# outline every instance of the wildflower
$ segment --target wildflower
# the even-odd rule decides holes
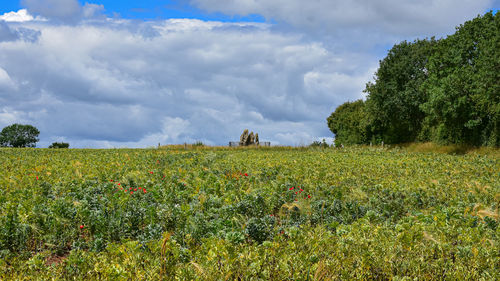
[[[115,180],[111,179],[110,182],[113,182]]]
[[[131,191],[130,194],[133,194],[133,191]]]
[[[295,187],[290,187],[289,190],[293,190],[294,188]]]
[[[311,198],[311,195],[306,196],[309,198]]]
[[[39,179],[37,175],[36,178],[37,181]]]
[[[247,172],[246,174],[245,172],[244,176],[248,176]]]
[[[302,187],[301,189],[300,187],[300,194],[303,190]]]
[[[116,184],[120,186],[122,184],[120,183]]]
[[[298,194],[298,192],[295,192],[295,194]]]
[[[295,201],[298,201],[298,199],[295,199]]]
[[[272,217],[275,215],[271,214],[269,215]]]
[[[146,189],[143,189],[143,192],[146,193],[147,193]]]
[[[82,229],[84,228],[84,227],[83,223],[82,225],[79,226],[81,230]]]
[[[148,172],[151,174],[153,174],[153,171]]]
[[[137,188],[135,188],[134,191],[137,191]]]

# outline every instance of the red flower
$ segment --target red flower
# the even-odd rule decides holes
[[[146,193],[147,193],[146,189],[143,189],[143,192]]]
[[[122,184],[120,183],[116,184],[120,186]]]
[[[142,187],[138,187],[138,189],[142,189]]]
[[[153,174],[153,171],[148,172],[151,174]]]
[[[79,226],[81,230],[82,229],[84,228],[84,227],[83,223],[82,225]]]
[[[304,189],[300,188],[300,192],[304,191],[302,190]]]
[[[37,175],[36,178],[37,181],[39,179]]]
[[[135,188],[134,191],[137,191],[137,188]]]
[[[269,215],[272,217],[275,215],[271,214]]]
[[[245,172],[244,176],[248,176],[247,172],[246,174]]]
[[[289,190],[293,190],[294,188],[295,187],[291,187],[290,189],[289,187]]]
[[[295,194],[298,194],[298,192],[295,192]]]
[[[311,195],[306,196],[309,198],[311,198]]]
[[[295,199],[295,201],[298,201],[298,199]]]
[[[113,182],[115,180],[111,179],[110,182]]]
[[[133,194],[133,191],[131,191],[130,194]]]

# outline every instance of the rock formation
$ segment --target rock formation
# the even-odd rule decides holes
[[[248,129],[245,129],[240,137],[240,140],[239,145],[242,146],[246,146],[259,144],[258,134],[253,135],[255,134],[252,132],[248,133]]]

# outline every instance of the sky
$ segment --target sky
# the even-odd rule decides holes
[[[53,142],[68,142],[76,148],[149,147],[158,145],[202,142],[209,145],[226,145],[230,141],[237,141],[244,128],[259,133],[260,141],[269,141],[274,145],[305,145],[324,138],[330,142],[334,136],[327,127],[326,118],[342,103],[363,98],[366,83],[372,80],[379,62],[393,45],[405,40],[435,36],[439,38],[453,33],[458,25],[490,10],[496,11],[500,6],[500,0],[360,0],[352,1],[330,0],[194,0],[174,1],[144,0],[140,1],[90,0],[2,0],[0,7],[0,128],[16,123],[35,125],[41,132],[38,147],[46,147]]]

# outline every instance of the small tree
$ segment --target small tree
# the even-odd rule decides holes
[[[0,146],[15,147],[35,147],[37,142],[39,141],[38,136],[40,132],[37,128],[31,125],[13,124],[6,127],[0,132]]]

